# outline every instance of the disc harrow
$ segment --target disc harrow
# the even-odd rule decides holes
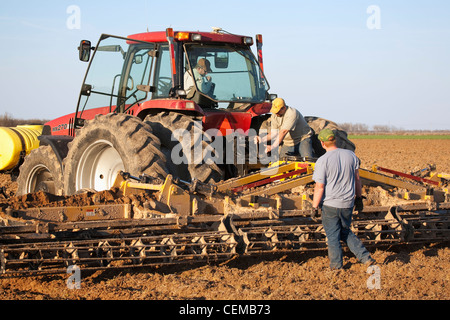
[[[379,212],[380,216],[384,214],[384,218],[372,219],[356,216],[351,225],[351,229],[367,247],[402,244],[427,243],[450,241],[450,211],[445,213],[412,213],[395,217],[389,212]],[[279,251],[308,251],[323,250],[327,249],[326,240],[326,235],[320,220],[318,219],[305,218],[303,222],[289,220],[276,223],[268,221],[262,224],[257,224],[253,221],[237,230],[244,244],[244,253],[251,254]]]
[[[257,255],[262,253],[323,250],[327,249],[327,239],[319,216],[314,216],[311,204],[311,194],[308,190],[314,166],[312,162],[290,162],[215,185],[207,185],[197,182],[177,181],[170,176],[161,184],[155,185],[123,173],[119,174],[114,186],[122,196],[141,194],[151,195],[150,199],[143,203],[109,204],[98,204],[81,207],[65,207],[31,208],[16,210],[7,209],[0,217],[0,273],[11,275],[50,273],[65,273],[70,266],[78,266],[84,270],[96,270],[227,261],[239,255]],[[407,175],[387,176],[376,171],[365,171],[361,169],[360,174],[367,188],[375,186],[388,186],[390,195],[401,202],[395,205],[385,206],[375,203],[379,197],[379,190],[374,194],[367,194],[364,210],[354,214],[351,229],[367,247],[427,243],[446,242],[450,240],[450,204],[446,180],[414,179],[407,181]],[[431,188],[425,185],[437,180]]]
[[[165,235],[122,238],[113,238],[89,240],[63,241],[18,244],[3,246],[0,252],[1,270],[3,274],[12,273],[32,273],[65,272],[69,266],[76,265],[84,270],[152,266],[172,264],[218,261],[229,259],[236,253],[237,242],[233,234],[222,232],[203,232],[201,233]]]

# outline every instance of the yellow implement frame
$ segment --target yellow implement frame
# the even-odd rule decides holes
[[[241,188],[245,186],[254,187],[278,181],[305,173],[308,174],[312,174],[314,166],[314,163],[310,162],[299,162],[296,161],[292,162],[280,162],[252,174],[228,180],[217,184],[217,191],[225,193],[235,190],[241,190]]]

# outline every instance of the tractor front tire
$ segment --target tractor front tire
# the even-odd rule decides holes
[[[40,147],[31,151],[29,155],[26,156],[23,163],[20,167],[20,172],[17,179],[18,189],[16,193],[18,195],[24,195],[29,193],[33,193],[41,191],[52,194],[59,195],[63,195],[63,187],[62,168],[55,154],[50,146],[40,146]]]
[[[160,149],[160,141],[152,132],[151,127],[138,118],[130,115],[110,113],[105,115],[98,115],[93,119],[88,121],[69,145],[69,152],[64,161],[64,187],[66,195],[71,195],[82,189],[92,189],[98,191],[107,190],[111,188],[119,171],[125,171],[134,176],[145,174],[157,179],[165,179],[167,172],[165,166],[165,157]]]

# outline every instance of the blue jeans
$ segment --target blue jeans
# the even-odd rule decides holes
[[[343,267],[343,256],[341,244],[341,240],[345,243],[361,263],[365,263],[371,258],[370,254],[362,243],[358,238],[350,229],[353,208],[337,208],[324,205],[322,207],[322,223],[327,237],[328,247],[328,253],[330,261],[330,267],[334,269],[339,269]]]
[[[302,157],[308,157],[313,158],[314,154],[312,146],[312,139],[310,138],[306,138],[299,143],[293,146],[281,146],[280,153],[280,158],[285,157],[288,153],[292,154],[299,155]]]

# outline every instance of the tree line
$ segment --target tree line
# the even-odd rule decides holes
[[[395,126],[389,125],[376,125],[370,126],[366,124],[360,123],[343,123],[339,124],[340,128],[347,132],[357,133],[372,132],[379,132],[377,133],[386,132],[391,132],[404,131],[404,129]]]
[[[0,127],[14,127],[20,125],[40,125],[44,124],[49,121],[48,120],[42,119],[17,119],[13,117],[8,113],[7,112],[2,115],[0,115]]]

